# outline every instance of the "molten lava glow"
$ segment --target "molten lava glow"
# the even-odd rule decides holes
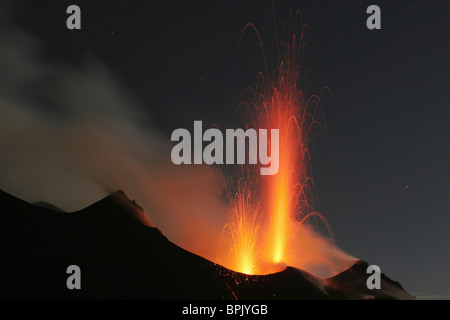
[[[259,242],[260,222],[259,203],[252,198],[252,189],[247,181],[244,177],[249,176],[242,172],[236,183],[228,186],[235,191],[230,193],[230,201],[231,205],[229,222],[224,226],[225,242],[225,251],[228,255],[223,262],[231,269],[248,274],[253,274],[258,273],[257,265],[258,257],[258,250],[257,246]]]
[[[279,128],[280,132],[279,161],[279,171],[274,177],[263,177],[262,184],[263,196],[266,200],[266,221],[268,233],[265,249],[271,262],[277,263],[288,262],[289,246],[296,217],[304,215],[309,206],[303,207],[301,206],[308,203],[308,194],[307,149],[304,142],[304,123],[297,121],[302,118],[300,113],[305,107],[302,92],[297,86],[297,70],[289,64],[293,63],[289,61],[281,61],[277,79],[265,92],[257,124],[262,127]]]
[[[278,263],[284,259],[286,248],[287,239],[286,237],[289,233],[289,207],[287,191],[287,182],[283,175],[280,175],[278,180],[275,183],[277,187],[274,191],[275,196],[273,200],[272,210],[273,214],[270,233],[269,243],[272,244],[271,253],[271,258],[273,262]]]
[[[319,98],[313,95],[306,99],[302,86],[302,71],[299,61],[303,53],[304,35],[302,28],[299,38],[293,35],[291,42],[284,42],[278,49],[277,67],[266,75],[261,72],[258,77],[256,88],[249,90],[253,96],[243,103],[253,116],[251,123],[257,128],[279,129],[279,172],[271,176],[260,176],[257,170],[248,167],[241,167],[232,174],[230,181],[230,194],[231,204],[229,221],[224,228],[224,237],[229,253],[227,259],[223,259],[223,264],[231,269],[249,274],[262,274],[280,270],[286,264],[301,268],[308,266],[326,264],[332,270],[339,269],[325,255],[337,254],[323,248],[335,247],[331,230],[324,217],[319,212],[314,212],[315,186],[310,174],[310,155],[308,147],[309,135],[321,128],[317,120],[321,107]],[[307,223],[312,216],[322,221],[328,229],[331,241],[314,233]],[[255,27],[249,23],[242,32],[250,29],[256,32],[257,38],[261,39]]]

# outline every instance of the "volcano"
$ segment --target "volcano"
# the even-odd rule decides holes
[[[168,240],[159,229],[150,224],[142,208],[128,198],[123,191],[118,191],[80,211],[70,213],[44,202],[31,204],[0,190],[0,246],[2,257],[0,269],[0,298],[5,299],[264,299],[414,299],[401,285],[382,274],[381,289],[369,290],[366,286],[368,264],[360,260],[347,270],[331,278],[321,279],[299,269],[288,267],[281,272],[265,275],[247,275],[230,270],[183,249]],[[69,276],[66,271],[69,265],[78,265],[81,271],[81,290],[69,290],[65,283]]]

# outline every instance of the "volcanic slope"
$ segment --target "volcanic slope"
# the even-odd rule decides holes
[[[51,205],[42,206],[31,204],[0,190],[0,249],[2,253],[2,262],[0,266],[0,298],[5,299],[414,299],[398,283],[382,275],[382,290],[369,290],[366,286],[366,262],[360,261],[347,270],[329,279],[320,279],[304,271],[289,267],[280,272],[267,275],[246,275],[232,271],[185,250],[171,242],[149,221],[142,208],[128,198],[123,191],[118,191],[82,210],[70,213],[53,210]],[[66,283],[69,276],[66,271],[69,265],[78,265],[81,270],[81,290],[68,290]]]

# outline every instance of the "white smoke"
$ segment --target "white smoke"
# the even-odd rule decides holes
[[[204,166],[176,166],[170,162],[170,142],[154,129],[142,105],[111,72],[95,59],[85,59],[83,66],[77,68],[61,62],[44,59],[45,47],[40,41],[16,29],[6,31],[0,29],[0,151],[0,188],[29,202],[44,201],[51,203],[67,211],[74,211],[89,205],[116,190],[122,189],[143,208],[155,225],[172,241],[191,251],[210,259],[214,259],[225,215],[225,204],[221,199],[222,185],[220,177],[212,168]]]

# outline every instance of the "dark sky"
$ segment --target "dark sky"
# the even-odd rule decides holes
[[[450,89],[450,23],[448,17],[450,6],[448,1],[371,1],[300,0],[296,1],[275,1],[275,13],[279,33],[290,12],[299,9],[311,29],[310,89],[317,94],[323,86],[328,86],[333,91],[337,113],[329,106],[325,120],[329,128],[328,145],[322,146],[331,155],[315,164],[313,174],[318,186],[321,212],[326,216],[333,229],[338,245],[351,254],[378,266],[390,277],[401,282],[407,291],[417,295],[450,295]],[[169,138],[172,131],[179,127],[191,128],[193,119],[226,126],[233,121],[232,116],[246,86],[253,85],[256,77],[255,71],[261,57],[255,45],[247,54],[254,57],[252,62],[236,52],[241,29],[248,22],[254,23],[261,33],[269,55],[274,43],[274,32],[271,1],[107,1],[11,1],[12,19],[21,26],[45,41],[53,55],[76,65],[88,54],[93,54],[106,64],[147,107],[156,125]],[[71,4],[79,4],[82,14],[82,30],[70,31],[66,29],[66,7]],[[366,9],[372,3],[381,7],[382,30],[366,29]],[[197,79],[205,78],[208,86]]]

